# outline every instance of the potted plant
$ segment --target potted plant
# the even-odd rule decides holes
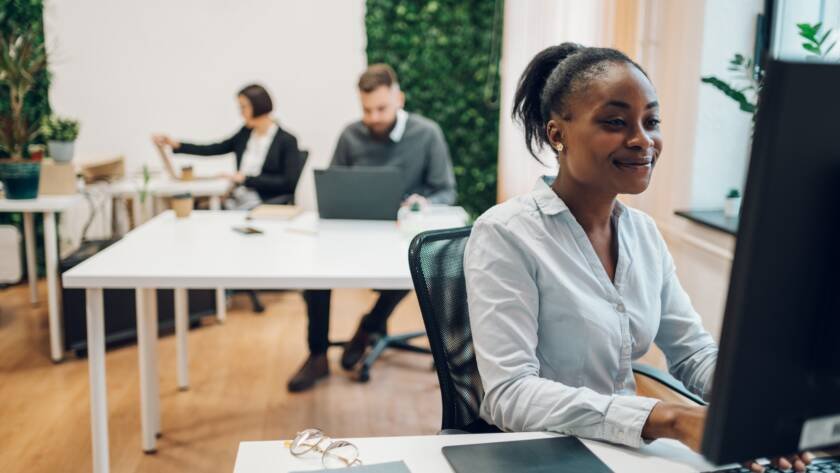
[[[57,162],[68,162],[72,160],[74,153],[74,144],[79,132],[79,121],[52,115],[43,120],[41,131],[43,138],[48,142],[49,156]]]
[[[24,160],[24,151],[27,145],[38,133],[38,122],[30,123],[25,114],[24,102],[35,82],[37,75],[46,69],[47,61],[46,49],[38,39],[39,28],[31,28],[26,30],[0,33],[0,85],[8,95],[8,109],[0,110],[0,147],[8,155],[7,159],[0,160],[0,179],[4,184],[6,199],[28,199],[37,197],[41,163]]]

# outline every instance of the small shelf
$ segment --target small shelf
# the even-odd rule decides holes
[[[725,217],[723,210],[679,210],[674,213],[679,216],[704,226],[733,236],[737,235],[739,223],[739,217]]]

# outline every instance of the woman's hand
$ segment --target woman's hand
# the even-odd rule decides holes
[[[680,441],[695,451],[699,451],[701,444],[707,409],[701,406],[688,406],[675,403],[659,402],[653,408],[642,430],[642,437],[647,439],[672,438]]]
[[[244,183],[245,177],[241,172],[237,172],[233,173],[224,172],[221,173],[221,177],[225,178],[236,184],[240,184],[240,185]]]
[[[174,140],[167,135],[163,134],[152,134],[152,141],[158,146],[169,146],[174,150],[180,147],[180,143]]]
[[[707,407],[697,406],[689,406],[673,403],[659,402],[652,410],[643,428],[642,437],[646,439],[671,438],[678,440],[697,452],[700,450],[707,411]],[[793,469],[798,472],[804,472],[807,466],[814,458],[812,454],[807,452],[786,458],[782,457],[773,460],[773,465],[782,470]],[[755,473],[762,473],[766,468],[754,461],[749,461],[743,465]]]

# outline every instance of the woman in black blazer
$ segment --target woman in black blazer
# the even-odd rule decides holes
[[[220,155],[233,152],[236,158],[237,172],[223,175],[239,186],[233,192],[233,208],[251,208],[262,201],[267,201],[285,195],[293,194],[302,169],[302,154],[298,148],[297,139],[292,135],[279,127],[269,114],[273,109],[272,100],[264,87],[254,84],[246,87],[239,92],[238,99],[242,116],[245,122],[243,127],[231,137],[219,143],[202,145],[176,141],[166,135],[153,135],[153,141],[159,146],[170,146],[173,152],[207,156]]]

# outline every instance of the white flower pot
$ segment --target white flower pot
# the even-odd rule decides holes
[[[736,197],[734,198],[726,198],[724,204],[724,216],[731,218],[738,217],[739,215],[741,203],[741,197]]]
[[[69,142],[61,141],[56,141],[50,140],[48,143],[50,157],[57,162],[67,162],[71,161],[74,155],[74,141]]]

